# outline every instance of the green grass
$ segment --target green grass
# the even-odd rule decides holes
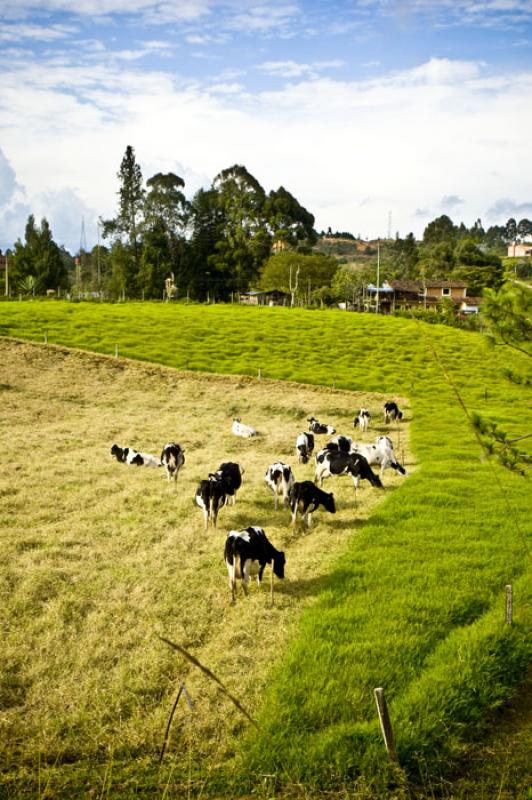
[[[117,342],[122,355],[182,368],[256,376],[260,367],[263,376],[396,397],[409,397],[412,446],[418,468],[346,543],[343,555],[324,577],[314,602],[306,606],[282,657],[274,666],[262,704],[260,733],[247,737],[244,729],[235,741],[236,759],[232,766],[239,791],[255,789],[261,774],[267,787],[303,785],[310,788],[361,786],[378,793],[392,776],[385,760],[374,708],[373,688],[385,687],[401,762],[409,780],[422,785],[440,784],[464,750],[484,736],[491,714],[514,694],[530,663],[530,609],[531,599],[528,482],[485,460],[455,394],[458,389],[469,410],[487,415],[515,437],[529,432],[530,408],[528,390],[502,378],[503,367],[525,367],[510,351],[489,351],[480,335],[408,321],[330,312],[230,307],[194,307],[147,304],[104,306],[38,302],[3,304],[0,309],[0,330],[7,335],[41,340],[46,328],[48,341],[113,354]],[[516,620],[511,628],[504,624],[504,586],[514,584]]]

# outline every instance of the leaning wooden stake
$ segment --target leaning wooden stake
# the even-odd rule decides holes
[[[512,585],[506,585],[506,624],[511,625],[513,621],[513,592]]]
[[[161,763],[164,756],[168,740],[171,724],[180,698],[182,694],[184,695],[190,710],[193,711],[193,703],[184,684],[185,683],[180,683],[178,693],[169,717],[166,729],[163,743],[159,759],[159,763]]]
[[[375,688],[374,692],[379,718],[381,729],[388,754],[391,760],[398,762],[398,757],[396,749],[386,700],[383,688]]]

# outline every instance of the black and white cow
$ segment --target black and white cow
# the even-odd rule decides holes
[[[284,552],[277,550],[269,541],[263,529],[254,525],[239,531],[231,530],[225,542],[224,557],[228,572],[233,603],[236,598],[236,581],[240,579],[246,596],[251,575],[256,573],[258,585],[260,585],[266,565],[273,563],[273,573],[279,578],[284,579],[285,557]]]
[[[314,437],[312,433],[305,432],[298,434],[296,441],[296,450],[299,463],[307,463],[314,449]]]
[[[370,466],[380,465],[380,477],[382,478],[384,472],[389,466],[400,474],[405,475],[406,471],[402,465],[396,460],[392,442],[388,436],[379,436],[376,440],[375,444],[353,444],[352,449],[366,458]]]
[[[224,484],[220,476],[214,474],[210,474],[208,479],[200,481],[195,494],[195,502],[203,511],[205,522],[205,529],[207,532],[209,521],[216,529],[219,510],[226,504],[227,500]]]
[[[296,525],[297,513],[301,514],[305,524],[310,528],[312,523],[312,519],[311,515],[321,506],[327,511],[334,514],[336,510],[333,493],[327,493],[320,489],[311,481],[294,482],[290,492],[289,499],[292,516],[292,525]]]
[[[353,427],[359,427],[361,432],[365,432],[369,427],[370,422],[371,418],[370,412],[363,407],[355,418],[353,423]]]
[[[388,401],[384,403],[384,422],[389,423],[390,421],[401,420],[403,417],[403,412],[399,410],[399,408],[395,401]]]
[[[278,507],[278,499],[280,495],[283,499],[283,503],[288,504],[290,490],[295,481],[293,472],[290,466],[281,462],[276,462],[268,467],[265,476],[265,481],[272,491],[274,496],[275,511]]]
[[[313,417],[307,419],[309,423],[309,429],[312,433],[317,434],[334,434],[336,431],[332,425],[321,423]]]
[[[349,453],[351,450],[352,442],[352,438],[344,435],[337,435],[330,440],[324,447],[323,449],[333,452],[333,451],[337,451],[345,453]]]
[[[257,431],[252,427],[241,422],[241,418],[233,419],[232,426],[232,430],[233,434],[245,438],[250,438],[257,435]]]
[[[226,498],[233,497],[233,505],[236,504],[236,494],[242,483],[242,476],[245,470],[239,466],[239,464],[232,462],[221,463],[218,469],[214,474],[220,478],[222,482]]]
[[[184,452],[179,444],[175,443],[167,443],[163,448],[160,459],[162,464],[166,469],[167,476],[168,480],[172,480],[177,481],[179,471],[185,462]]]
[[[324,479],[333,475],[337,476],[342,475],[349,475],[352,479],[356,490],[359,486],[360,480],[368,480],[372,486],[379,488],[383,488],[380,478],[371,469],[365,457],[358,453],[347,453],[340,451],[334,451],[324,449],[317,454],[316,459],[317,463],[315,477],[315,482],[322,486]]]
[[[129,447],[123,448],[116,444],[112,445],[110,453],[117,461],[131,465],[153,467],[162,467],[162,462],[153,455],[139,452]]]

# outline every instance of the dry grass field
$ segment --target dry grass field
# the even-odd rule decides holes
[[[182,645],[214,672],[254,716],[272,667],[282,655],[303,610],[327,584],[329,570],[372,511],[404,479],[387,470],[382,493],[363,482],[356,510],[351,480],[327,480],[323,489],[334,492],[339,513],[316,512],[312,531],[292,530],[287,509],[275,510],[263,476],[268,465],[279,458],[293,465],[297,480],[313,479],[313,464],[297,465],[294,440],[310,415],[334,424],[338,431],[353,436],[353,414],[363,404],[380,416],[363,439],[370,442],[381,430],[381,397],[254,379],[183,373],[170,369],[51,347],[0,340],[0,398],[2,403],[0,501],[2,559],[0,563],[2,666],[0,677],[0,753],[13,797],[21,779],[33,786],[47,768],[85,761],[104,764],[148,757],[156,762],[179,681],[184,681],[195,708],[179,705],[170,736],[167,762],[188,760],[202,774],[231,759],[236,738],[249,724],[215,685],[159,639],[160,635]],[[275,606],[270,605],[268,569],[265,582],[232,605],[222,553],[226,532],[253,524],[264,527],[271,541],[286,553],[286,581],[276,581]],[[197,482],[225,460],[237,461],[246,469],[238,502],[221,510],[218,530],[205,533],[202,514],[192,501]],[[186,461],[176,485],[168,483],[162,470],[126,466],[110,459],[109,449],[114,442],[159,455],[163,444],[173,440],[183,445]],[[406,424],[391,432],[399,459],[412,471]],[[231,435],[231,420],[236,415],[259,430],[258,438],[243,440]]]

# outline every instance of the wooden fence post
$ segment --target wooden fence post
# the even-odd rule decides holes
[[[115,346],[115,358],[118,358],[119,356],[119,347],[117,343]]]
[[[381,729],[387,752],[391,760],[398,762],[398,756],[395,746],[392,728],[385,696],[383,688],[375,688],[374,692],[379,718]]]
[[[258,380],[261,381],[261,369],[259,366],[258,371]]]
[[[513,592],[512,585],[506,585],[506,624],[511,625],[513,621]]]
[[[49,330],[45,329],[44,334],[44,342],[47,346],[48,342],[48,331]]]

